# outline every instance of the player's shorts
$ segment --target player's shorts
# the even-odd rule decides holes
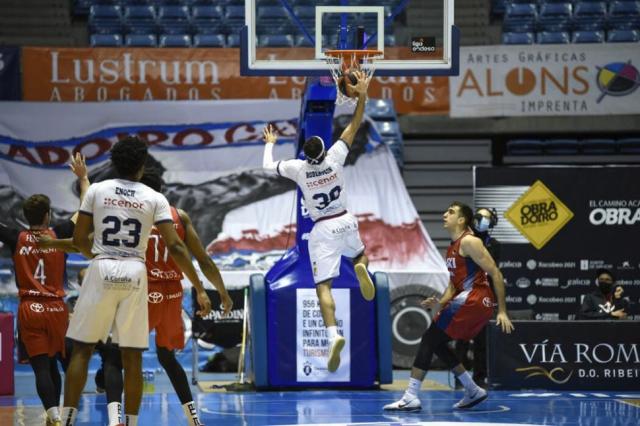
[[[183,289],[180,281],[173,281],[171,282],[161,282],[149,283],[148,298],[149,326],[149,332],[156,329],[156,346],[172,350],[184,348],[184,329],[182,317],[182,303]]]
[[[51,358],[58,353],[65,354],[65,335],[69,321],[69,316],[67,308],[63,300],[55,298],[31,297],[22,297],[18,310],[18,324],[20,337],[29,357],[46,354]]]
[[[308,245],[313,276],[315,284],[337,277],[340,269],[341,256],[355,258],[364,252],[365,247],[359,235],[357,219],[348,212],[340,216],[325,220],[317,220],[309,236]]]
[[[474,286],[472,289],[464,291],[455,296],[438,314],[435,320],[436,325],[446,333],[450,337],[455,340],[469,340],[476,336],[489,321],[492,317],[495,304],[493,293],[489,286]]]
[[[123,348],[146,349],[148,345],[147,278],[145,263],[139,259],[121,258],[102,258],[92,260],[86,273],[68,330],[67,337],[77,341],[94,344],[100,341],[106,342],[111,332],[112,342]]]

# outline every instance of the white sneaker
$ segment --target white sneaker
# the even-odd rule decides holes
[[[365,300],[370,301],[374,299],[375,295],[375,287],[368,273],[367,269],[364,264],[359,263],[354,266],[356,275],[360,285],[361,294]]]
[[[413,412],[421,410],[421,403],[418,397],[409,395],[406,392],[401,399],[393,403],[385,405],[382,410],[391,411],[398,411]]]
[[[465,389],[464,396],[460,401],[453,405],[454,408],[459,409],[467,409],[473,407],[478,404],[484,401],[488,396],[487,391],[477,385],[475,388],[471,390]]]
[[[331,341],[328,361],[327,368],[329,372],[335,372],[338,368],[340,364],[340,353],[343,348],[345,344],[345,340],[343,336],[338,335]]]

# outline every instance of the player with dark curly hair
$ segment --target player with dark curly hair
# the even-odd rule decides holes
[[[97,342],[106,341],[111,332],[113,344],[119,344],[122,354],[126,422],[120,422],[135,426],[142,397],[142,353],[148,346],[147,275],[145,264],[145,255],[151,228],[155,225],[165,241],[168,251],[181,269],[196,288],[198,301],[201,309],[197,314],[206,315],[211,311],[211,303],[192,264],[187,248],[175,231],[169,205],[165,197],[139,182],[148,156],[147,143],[140,138],[130,136],[116,143],[111,150],[111,160],[120,178],[107,180],[91,185],[82,204],[73,237],[73,245],[91,261],[67,333],[74,342],[73,352],[65,379],[63,425],[70,426],[74,424],[80,397],[86,381],[89,360]],[[110,411],[120,412],[120,407],[109,407]]]
[[[181,403],[189,426],[202,426],[197,412],[186,374],[175,355],[175,350],[184,348],[184,331],[182,317],[182,304],[183,292],[181,280],[183,276],[182,272],[168,253],[164,240],[154,226],[151,233],[146,255],[148,290],[149,331],[156,330],[156,348],[158,360],[166,372]],[[220,272],[202,244],[187,213],[171,205],[171,212],[177,233],[184,242],[199,264],[201,270],[205,276],[216,288],[220,295],[225,317],[230,312],[233,303],[224,285]],[[110,405],[121,401],[122,386],[121,371],[114,368],[109,375],[105,370],[105,388],[114,390],[107,398]],[[140,182],[160,193],[164,185],[160,169],[147,167]]]

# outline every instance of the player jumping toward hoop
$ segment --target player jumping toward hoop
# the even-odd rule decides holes
[[[331,291],[332,280],[338,276],[342,255],[352,258],[362,294],[366,300],[371,301],[375,295],[375,289],[367,270],[368,260],[364,253],[365,247],[359,236],[357,219],[346,210],[343,166],[363,117],[368,87],[370,80],[361,71],[355,71],[357,83],[348,87],[357,94],[358,99],[352,120],[342,133],[340,138],[329,150],[325,150],[324,142],[319,136],[313,136],[306,140],[303,145],[306,161],[296,159],[274,162],[272,153],[277,137],[270,125],[264,129],[265,150],[263,160],[264,169],[295,181],[301,190],[310,216],[315,223],[309,237],[309,255],[321,311],[330,342],[330,348],[327,368],[329,372],[335,372],[340,364],[340,353],[345,344],[345,338],[338,334],[335,312],[335,304]]]

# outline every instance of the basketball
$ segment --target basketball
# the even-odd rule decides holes
[[[348,70],[344,71],[338,81],[338,88],[343,95],[353,98],[356,97],[356,93],[351,89],[347,86],[357,84],[357,78],[355,72],[357,68],[349,68]]]

